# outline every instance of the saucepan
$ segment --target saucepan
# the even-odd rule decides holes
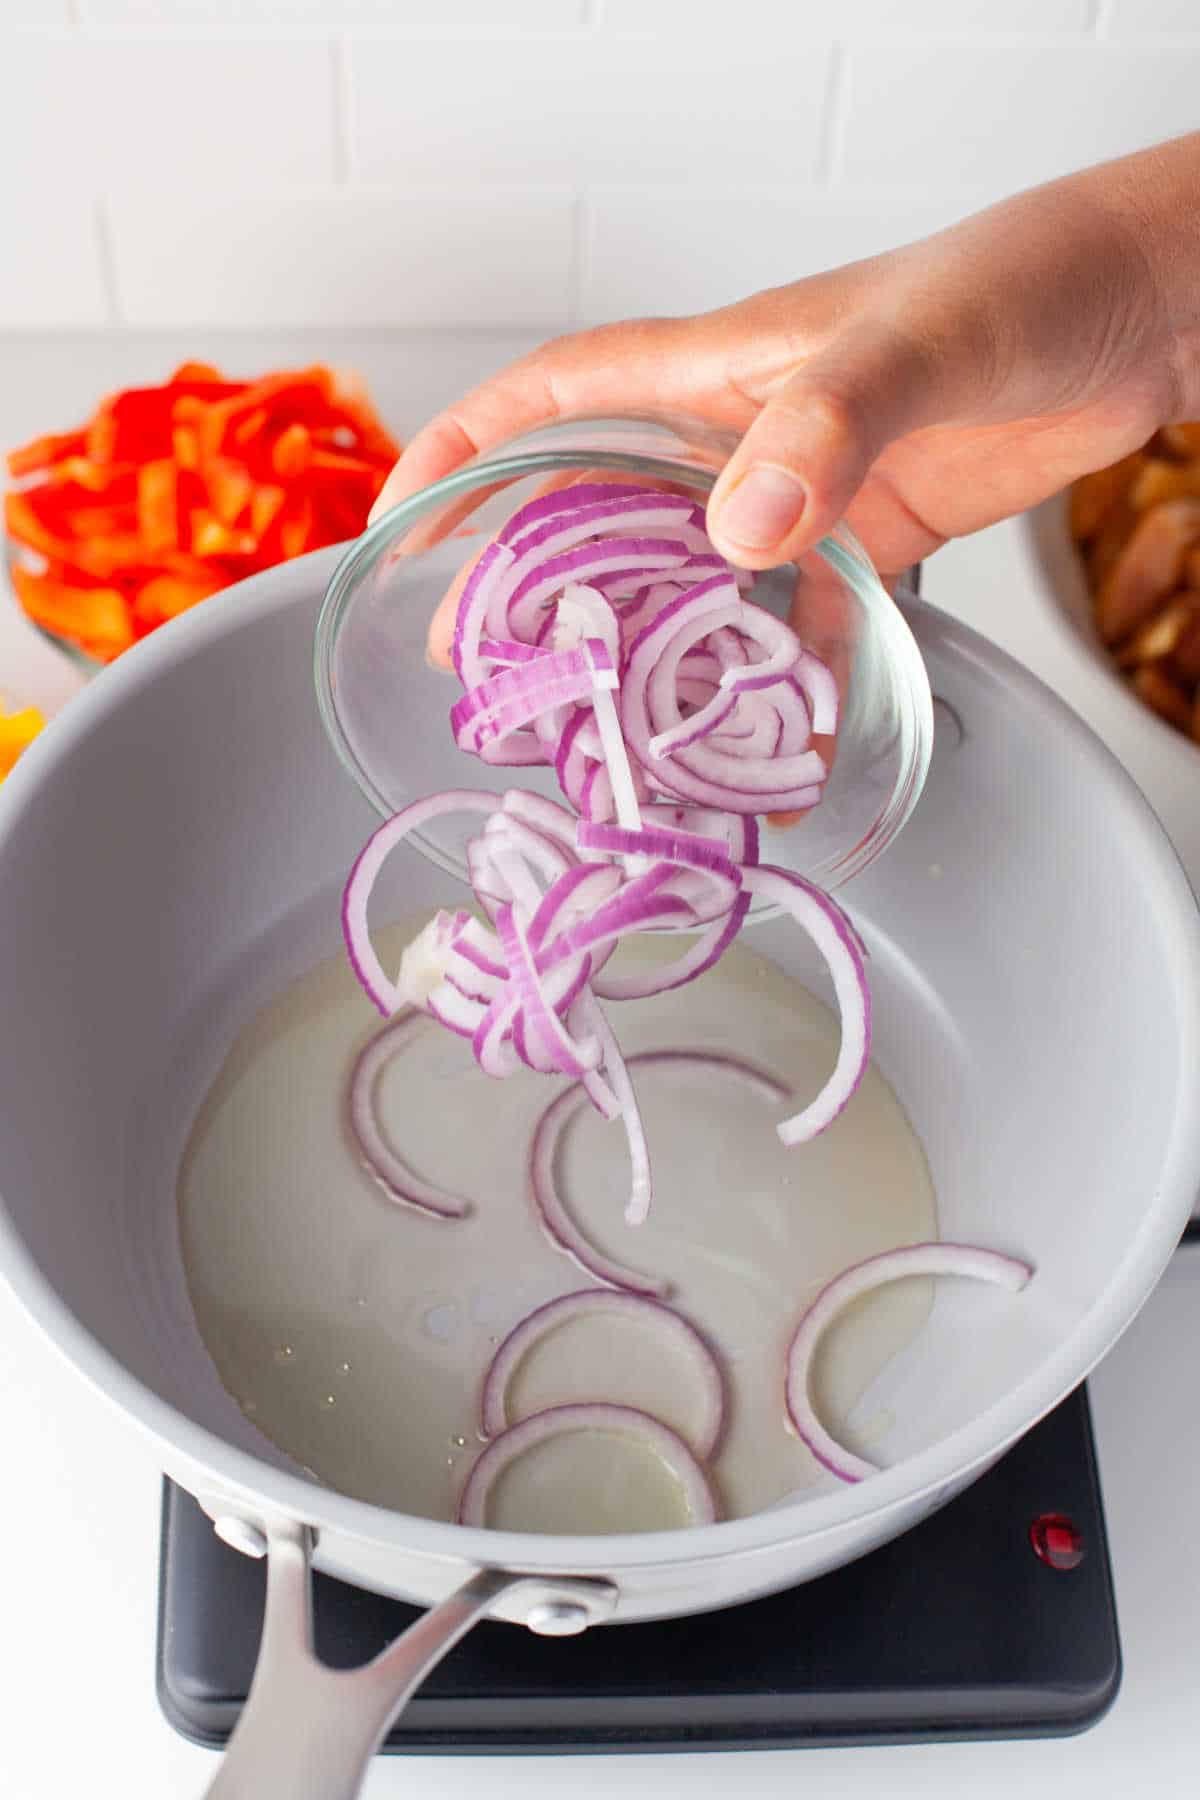
[[[854,1485],[830,1479],[751,1516],[685,1529],[616,1535],[545,1535],[462,1526],[368,1504],[310,1476],[270,1443],[220,1382],[187,1299],[176,1212],[177,1169],[196,1110],[235,1033],[274,993],[339,946],[338,890],[377,817],[333,753],[313,699],[311,646],[336,552],[285,565],[204,604],[131,652],[70,706],[22,762],[0,793],[0,1240],[0,1270],[61,1354],[157,1447],[164,1469],[197,1498],[226,1540],[269,1561],[260,1673],[213,1791],[229,1800],[349,1800],[387,1727],[420,1676],[481,1616],[555,1634],[721,1608],[812,1578],[896,1536],[954,1496],[1081,1381],[1133,1318],[1168,1262],[1200,1185],[1200,925],[1190,888],[1152,811],[1108,751],[1037,680],[970,630],[914,599],[903,608],[936,695],[937,730],[924,795],[900,835],[843,892],[872,957],[876,1058],[923,1142],[944,1236],[1015,1252],[1037,1265],[1019,1306],[939,1286],[926,1322],[886,1377],[890,1424],[876,1447],[881,1472]],[[313,1660],[308,1613],[309,1568],[429,1607],[413,1629],[363,1670],[334,1673]],[[411,912],[443,904],[454,879],[424,856],[400,853],[395,902]],[[762,951],[823,995],[823,979],[776,920],[750,926]],[[406,676],[416,718],[429,672],[417,661]]]

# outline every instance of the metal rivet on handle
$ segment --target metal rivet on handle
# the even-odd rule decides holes
[[[526,1616],[526,1623],[529,1629],[540,1635],[553,1636],[563,1636],[576,1635],[586,1630],[590,1622],[589,1610],[580,1603],[568,1601],[543,1601],[531,1606]]]
[[[268,1552],[268,1538],[260,1527],[236,1515],[224,1514],[213,1519],[213,1531],[222,1541],[238,1552],[260,1560]]]

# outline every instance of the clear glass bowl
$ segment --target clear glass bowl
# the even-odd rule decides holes
[[[356,541],[334,572],[319,619],[315,643],[315,682],[323,721],[342,763],[383,817],[438,789],[467,786],[502,791],[517,784],[561,800],[552,770],[492,767],[455,750],[446,715],[462,690],[456,677],[426,662],[426,635],[430,617],[460,569],[517,510],[550,481],[605,473],[688,494],[702,504],[737,440],[689,420],[577,419],[538,430],[487,454],[393,509]],[[798,563],[782,565],[756,578],[753,598],[781,616],[790,616],[803,643],[834,669],[841,693],[841,715],[830,775],[821,802],[792,826],[764,825],[761,858],[793,869],[829,889],[843,885],[880,855],[910,817],[926,779],[933,740],[932,702],[925,667],[909,628],[853,535],[841,526]],[[467,815],[443,819],[408,840],[441,868],[466,881],[464,846],[479,824]]]

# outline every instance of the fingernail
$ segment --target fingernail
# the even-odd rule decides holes
[[[373,524],[395,505],[394,494],[394,485],[389,477],[369,510],[367,522],[369,526]]]
[[[797,525],[803,512],[806,496],[803,484],[789,472],[773,465],[755,464],[736,485],[720,509],[718,518],[719,528],[730,541],[764,551],[782,542]]]

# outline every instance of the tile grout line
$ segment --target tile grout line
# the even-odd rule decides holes
[[[345,35],[337,35],[330,42],[333,124],[333,178],[335,185],[345,185],[351,180],[352,166],[351,127],[352,100],[349,49]]]
[[[824,102],[821,136],[814,175],[815,185],[827,187],[833,184],[840,164],[849,103],[849,51],[839,40],[832,45]]]
[[[108,204],[104,198],[98,196],[93,203],[93,233],[101,285],[109,326],[119,326],[123,323],[116,267],[115,247],[113,242]]]

